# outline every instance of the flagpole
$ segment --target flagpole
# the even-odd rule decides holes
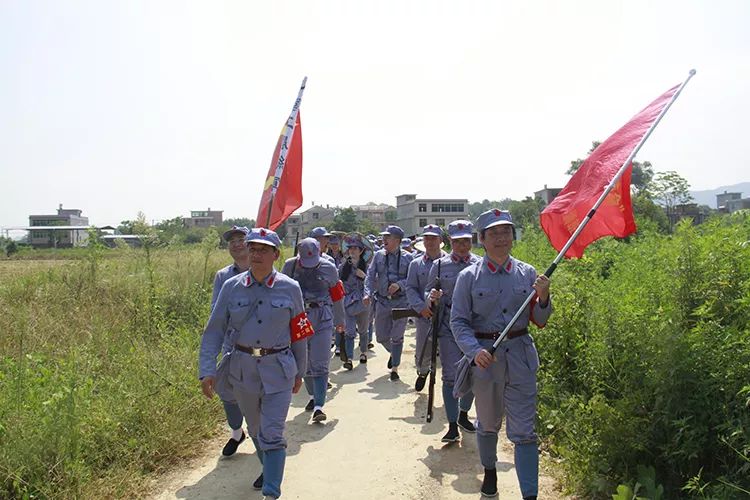
[[[306,86],[307,76],[304,76],[301,86],[286,124],[280,147],[273,183],[271,187],[271,191],[265,228],[270,227],[270,221],[272,213],[273,204],[280,180],[283,173],[287,155],[290,149],[293,133],[296,125],[296,121],[304,90]]]
[[[643,137],[624,162],[599,198],[560,251],[543,275],[549,278],[555,270],[558,264],[594,215],[596,211],[619,180],[638,152],[686,85],[695,74],[697,70],[691,69],[688,76],[683,82],[660,113]],[[489,351],[491,355],[495,352],[510,330],[516,322],[530,302],[536,297],[535,289],[526,299],[498,337],[493,343]]]

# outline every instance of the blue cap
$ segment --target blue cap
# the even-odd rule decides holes
[[[496,209],[491,209],[480,214],[477,220],[478,231],[481,232],[493,226],[505,224],[514,226],[510,212],[508,211]]]
[[[233,234],[240,234],[246,236],[250,231],[247,227],[241,226],[231,226],[233,227],[223,233],[222,237],[224,241],[229,241]]]
[[[329,244],[340,244],[341,240],[339,236],[336,234],[332,234],[329,239]]]
[[[401,248],[404,249],[405,249],[411,246],[413,242],[412,241],[410,238],[402,238],[401,243]]]
[[[320,244],[315,238],[309,237],[302,240],[298,243],[298,255],[302,267],[309,268],[316,267],[320,261]]]
[[[470,221],[464,220],[458,220],[451,222],[448,226],[448,234],[451,239],[466,238],[471,238],[472,236],[473,225]]]
[[[404,238],[404,233],[403,229],[398,226],[394,225],[388,225],[384,231],[379,233],[381,236],[390,235],[396,236],[400,239]]]
[[[324,227],[316,227],[312,229],[308,235],[310,237],[316,238],[319,237],[328,237],[332,236],[332,234],[328,232],[326,228]]]
[[[264,228],[252,228],[247,235],[245,239],[246,243],[260,243],[272,246],[278,249],[281,245],[281,242],[277,234],[272,230]]]
[[[427,235],[442,237],[443,235],[443,231],[440,226],[433,224],[429,224],[423,227],[422,237]]]
[[[349,234],[344,239],[344,245],[348,247],[355,246],[359,247],[363,249],[366,248],[365,245],[360,236],[353,234]]]

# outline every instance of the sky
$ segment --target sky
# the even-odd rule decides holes
[[[26,226],[30,214],[54,213],[59,204],[81,209],[94,225],[118,224],[143,212],[150,221],[189,215],[191,210],[224,210],[224,217],[255,217],[264,181],[279,132],[289,114],[303,77],[309,77],[301,106],[304,210],[314,203],[345,206],[370,202],[395,204],[395,195],[409,193],[425,198],[521,199],[544,187],[563,187],[570,160],[585,157],[593,140],[603,140],[664,91],[684,80],[692,67],[698,71],[636,158],[651,161],[656,171],[676,170],[697,191],[750,180],[745,144],[750,123],[750,1],[441,1],[437,0],[321,1],[213,1],[1,0],[0,5],[0,227]]]

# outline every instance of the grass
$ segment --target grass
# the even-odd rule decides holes
[[[208,316],[213,272],[230,261],[225,251],[181,247],[166,249],[71,249],[62,260],[29,260],[22,254],[18,260],[0,260],[0,387],[0,498],[119,498],[142,494],[149,477],[193,454],[206,436],[213,434],[222,418],[221,406],[202,398],[196,378],[197,354],[202,328]]]

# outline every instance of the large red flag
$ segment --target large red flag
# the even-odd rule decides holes
[[[558,251],[562,249],[633,151],[678,90],[679,85],[672,88],[655,100],[594,150],[575,173],[560,193],[541,213],[540,222],[551,243]],[[580,258],[585,248],[594,241],[605,236],[625,237],[636,230],[631,204],[630,187],[632,168],[631,163],[599,207],[597,211],[566,252],[564,256]]]
[[[287,127],[285,123],[278,140],[265,183],[256,221],[257,227],[265,227],[274,230],[284,222],[303,203],[302,186],[302,144],[300,115],[299,110],[296,115],[295,125],[282,171],[277,173],[280,175],[276,192],[272,199],[273,186],[277,172],[277,168],[284,141],[285,132]],[[270,217],[269,221],[269,206],[272,202]]]

